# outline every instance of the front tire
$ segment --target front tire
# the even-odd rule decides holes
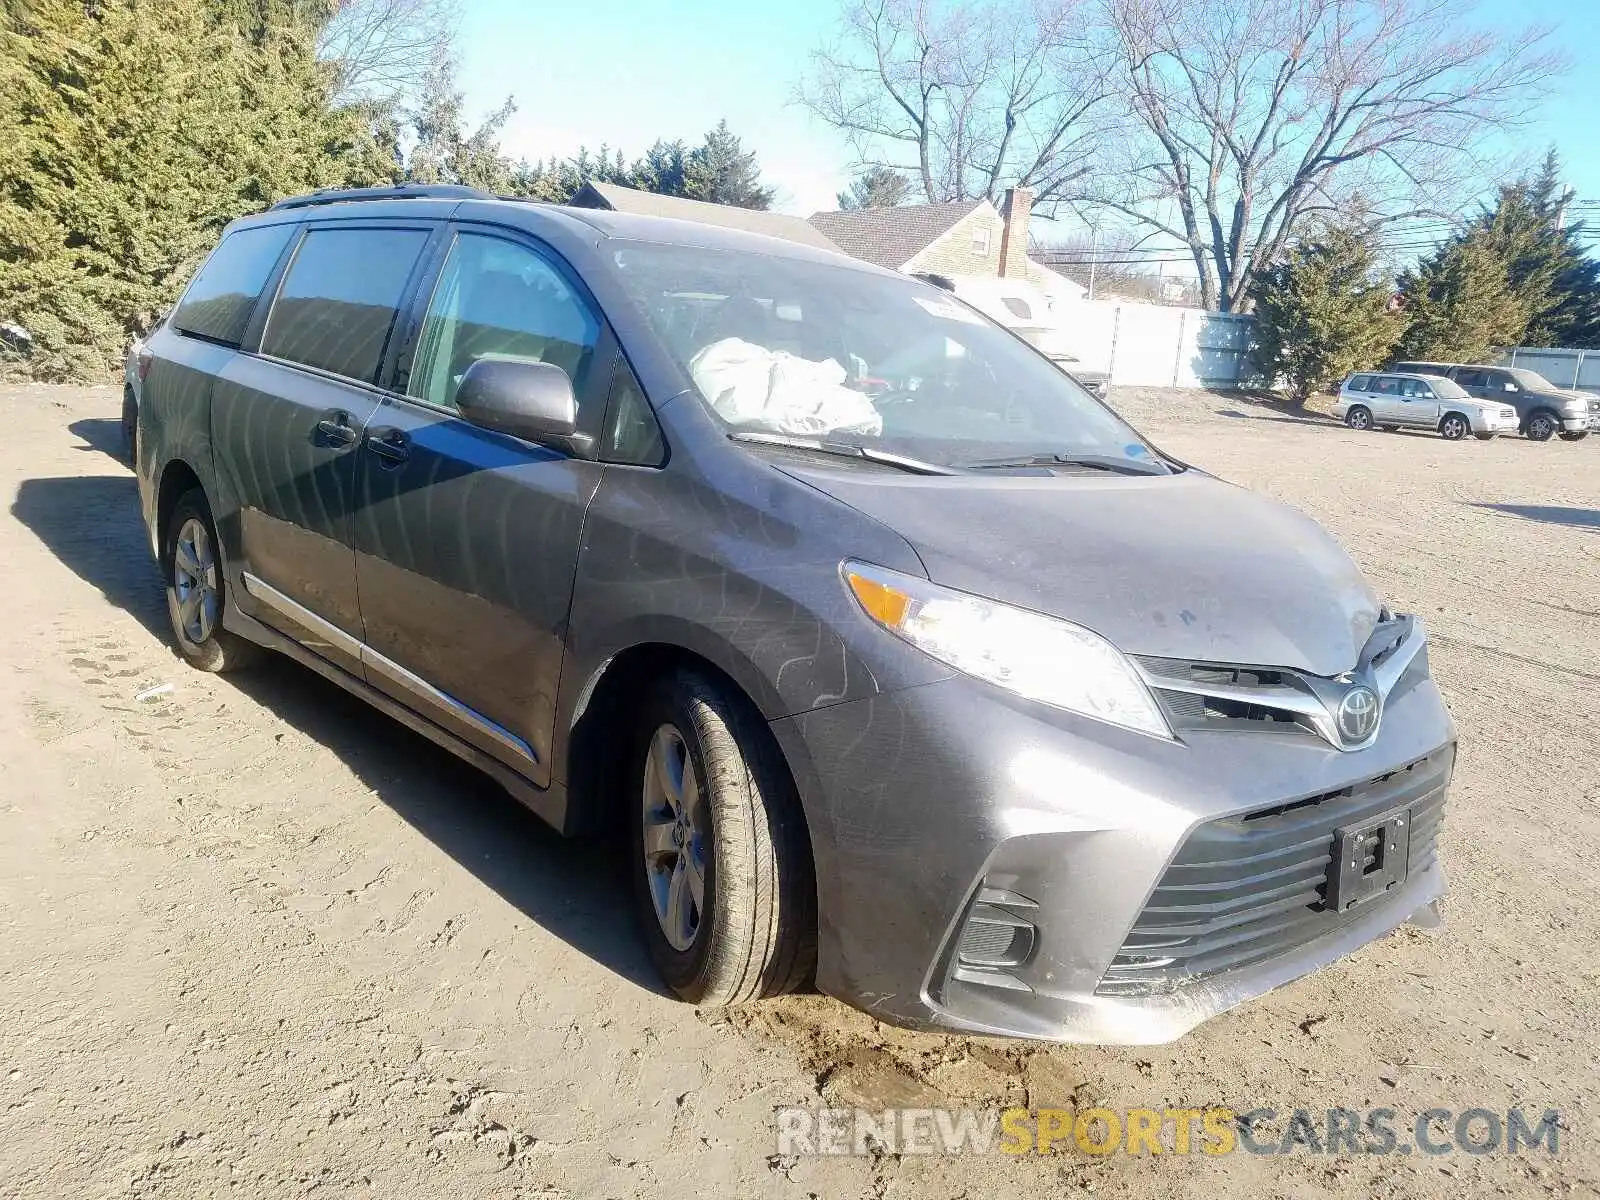
[[[1367,431],[1371,429],[1373,424],[1371,410],[1363,406],[1357,405],[1352,407],[1347,411],[1344,421],[1348,428],[1358,431]]]
[[[1448,413],[1440,420],[1439,431],[1443,439],[1452,441],[1464,439],[1471,431],[1470,425],[1466,418],[1456,413]]]
[[[1582,431],[1564,431],[1559,434],[1561,440],[1572,442],[1580,441],[1587,437],[1589,431],[1586,430]]]
[[[1548,441],[1560,428],[1559,419],[1551,412],[1539,411],[1532,414],[1527,421],[1525,432],[1528,439],[1538,442]]]
[[[651,957],[664,981],[681,998],[702,1007],[724,1007],[794,990],[808,980],[815,963],[815,895],[807,835],[795,790],[769,731],[740,696],[700,672],[681,669],[653,686],[639,715],[626,799],[631,815],[630,856],[636,915]]]
[[[223,617],[228,603],[225,574],[216,528],[203,491],[197,488],[185,493],[174,507],[163,534],[162,566],[166,577],[167,604],[178,650],[189,664],[206,672],[221,673],[245,666],[258,659],[261,652],[258,646],[223,628]]]

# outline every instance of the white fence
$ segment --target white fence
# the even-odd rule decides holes
[[[1502,365],[1523,367],[1538,373],[1559,387],[1600,391],[1600,351],[1562,348],[1522,348],[1518,347],[1502,354],[1498,361]]]
[[[1252,369],[1249,359],[1252,317],[1118,300],[1097,300],[1056,307],[1056,317],[1066,326],[1073,352],[1088,369],[1108,372],[1114,385],[1174,387],[1232,387],[1249,378]]]

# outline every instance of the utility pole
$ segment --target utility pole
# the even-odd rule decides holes
[[[1090,266],[1087,299],[1091,301],[1094,299],[1098,253],[1098,230],[1091,230]]]

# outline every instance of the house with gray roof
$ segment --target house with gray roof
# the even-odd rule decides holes
[[[808,221],[847,254],[903,273],[1010,278],[1039,282],[1046,269],[1028,259],[1028,229],[1033,194],[1028,188],[1007,189],[998,208],[986,199],[814,213]]]

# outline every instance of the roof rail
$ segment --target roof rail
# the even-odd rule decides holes
[[[408,183],[394,186],[348,189],[324,189],[305,195],[283,199],[270,206],[269,211],[292,209],[337,203],[372,200],[419,198],[436,199],[496,199],[492,194],[475,188],[458,185],[435,185]]]

